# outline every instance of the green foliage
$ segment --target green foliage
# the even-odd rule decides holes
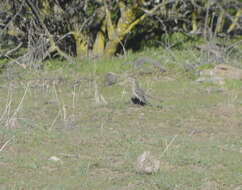
[[[202,70],[200,71],[205,70],[206,70],[214,68],[214,64],[204,64],[200,66],[199,65],[198,70]]]
[[[8,61],[7,59],[0,59],[0,73],[2,73],[3,72]]]
[[[240,80],[226,80],[226,85],[229,89],[233,90],[234,89],[240,89],[242,85],[242,81]],[[242,101],[241,102],[242,104]]]
[[[52,60],[48,60],[44,62],[43,61],[44,68],[50,70],[55,70],[61,68],[67,67],[68,65],[66,61],[59,59],[50,59]]]

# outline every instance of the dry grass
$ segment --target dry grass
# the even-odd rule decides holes
[[[130,104],[130,88],[124,85],[104,86],[103,81],[106,71],[97,71],[94,77],[92,72],[82,71],[69,73],[63,70],[55,71],[37,72],[21,71],[19,79],[7,80],[2,74],[1,78],[0,99],[0,189],[113,189],[182,189],[186,190],[193,189],[235,189],[241,187],[242,175],[241,157],[242,145],[241,110],[242,97],[241,88],[228,86],[227,90],[220,92],[207,92],[208,84],[198,84],[177,68],[171,67],[166,74],[137,77],[144,88],[150,93],[162,98],[163,102],[163,109],[151,107],[140,107]],[[150,151],[155,154],[161,163],[159,172],[150,175],[136,173],[135,164],[138,156],[145,151]],[[48,160],[53,156],[59,158],[61,162]],[[241,84],[241,80],[234,82]]]

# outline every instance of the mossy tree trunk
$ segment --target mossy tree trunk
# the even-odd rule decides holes
[[[233,30],[237,28],[239,24],[239,20],[242,15],[242,8],[241,8],[239,9],[238,9],[232,23],[228,29],[227,32],[228,33],[232,32]]]
[[[106,8],[107,32],[108,34],[107,44],[106,44],[104,52],[105,56],[111,56],[116,52],[117,48],[122,42],[122,41],[124,38],[130,31],[134,26],[131,25],[133,24],[136,19],[137,8],[136,6],[132,7],[126,7],[123,2],[119,2],[119,6],[121,11],[120,19],[119,17],[118,22],[116,25],[112,23],[110,11]]]

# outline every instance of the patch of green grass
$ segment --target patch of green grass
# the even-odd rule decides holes
[[[86,59],[79,61],[81,60],[76,60],[76,64],[71,64],[66,61],[55,59],[44,62],[45,68],[50,70],[54,70],[64,68],[62,69],[67,70],[67,72],[75,70],[75,71],[83,73],[92,73],[101,74],[109,72],[122,72],[126,70],[130,69],[130,65],[124,63],[127,62],[132,58],[127,57],[125,58],[104,58],[96,60],[95,59],[91,60]]]
[[[0,59],[0,73],[2,73],[4,69],[7,62],[7,59]]]
[[[242,81],[240,80],[226,80],[226,86],[230,89],[241,89],[242,83]]]

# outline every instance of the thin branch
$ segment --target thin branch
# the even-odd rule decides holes
[[[66,59],[71,63],[75,63],[75,61],[69,56],[58,47],[55,42],[53,36],[49,31],[43,20],[40,15],[37,9],[30,0],[25,0],[28,6],[29,6],[36,18],[39,22],[40,24],[44,29],[46,33],[47,34],[50,41],[50,46],[51,46],[49,50],[50,51],[57,51],[59,54],[60,55]]]
[[[18,106],[12,116],[12,118],[16,117],[16,116],[20,109],[26,96],[29,89],[29,83],[28,83],[26,88],[24,92],[24,94],[21,99]]]
[[[6,30],[10,23],[15,20],[15,18],[19,15],[22,10],[23,6],[25,2],[23,1],[20,6],[19,9],[13,17],[9,20],[7,24],[6,23],[2,31]]]
[[[0,58],[5,58],[3,57],[9,58],[10,55],[15,52],[20,48],[22,47],[23,43],[22,41],[21,43],[17,44],[19,45],[14,48],[10,50],[5,53],[4,52],[1,56],[0,54]]]
[[[162,3],[159,4],[152,9],[150,10],[140,9],[144,11],[144,14],[137,19],[132,23],[130,24],[128,28],[125,32],[125,34],[129,32],[138,24],[142,21],[148,16],[151,16],[152,15],[157,11],[162,8],[163,9],[165,9],[165,5],[169,3],[176,1],[174,0],[170,0],[170,1]]]
[[[15,136],[14,136],[8,140],[4,143],[0,149],[0,152],[2,152],[7,145]]]
[[[167,152],[169,148],[173,143],[177,137],[179,135],[175,135],[170,142],[166,147],[162,153],[163,155]]]

